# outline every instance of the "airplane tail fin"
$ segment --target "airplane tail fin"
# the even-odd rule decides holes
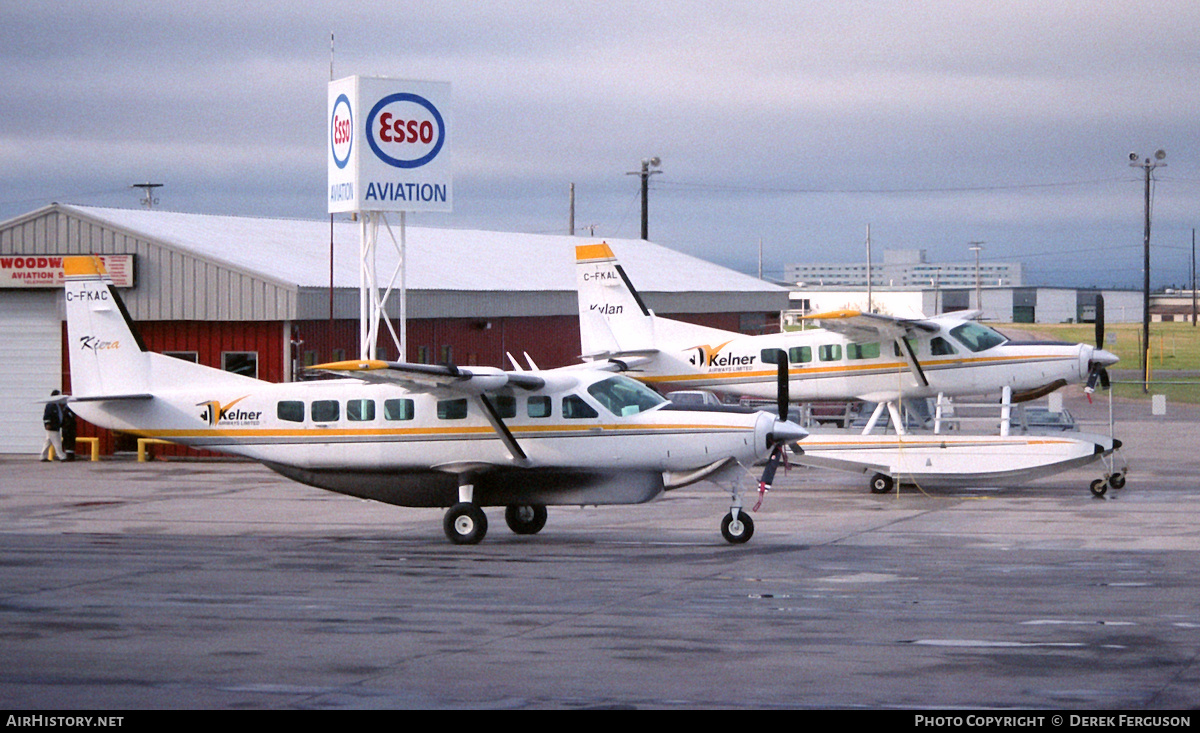
[[[98,256],[70,256],[63,258],[67,327],[72,389],[73,396],[82,398],[115,395],[141,394],[148,392],[149,356],[107,274]]]
[[[585,360],[623,355],[648,355],[661,350],[685,350],[692,347],[692,341],[722,337],[733,338],[738,334],[680,321],[657,317],[645,304],[607,243],[576,246],[577,266],[577,284],[582,354]]]
[[[63,258],[68,346],[71,375],[72,397],[77,400],[107,400],[147,397],[156,389],[187,386],[202,380],[210,384],[251,383],[257,380],[147,351],[100,258],[95,256],[68,256]]]
[[[585,357],[650,351],[655,348],[653,316],[630,281],[607,243],[576,246],[577,270],[577,285],[582,353]]]

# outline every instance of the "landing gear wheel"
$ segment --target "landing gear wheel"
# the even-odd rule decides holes
[[[505,515],[506,523],[514,533],[522,535],[532,535],[537,533],[544,527],[547,520],[547,508],[542,505],[510,505],[506,508]]]
[[[1103,479],[1095,479],[1090,486],[1090,490],[1093,496],[1098,497],[1102,497],[1106,494],[1108,487],[1108,483]]]
[[[725,540],[733,544],[741,544],[747,542],[754,533],[754,523],[750,515],[743,510],[739,510],[735,521],[732,511],[725,516],[721,524],[721,533]]]
[[[1111,488],[1119,490],[1125,487],[1126,482],[1126,478],[1124,474],[1118,471],[1108,478],[1108,483]]]
[[[453,506],[446,512],[443,524],[445,533],[449,540],[457,544],[477,544],[483,539],[487,531],[487,519],[483,511],[473,503],[462,502]]]
[[[885,494],[891,492],[894,487],[894,482],[892,477],[877,472],[871,479],[869,485],[871,493],[878,494]]]

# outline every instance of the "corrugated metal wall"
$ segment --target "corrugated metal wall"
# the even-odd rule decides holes
[[[138,321],[183,320],[256,321],[283,321],[295,319],[299,287],[242,271],[221,263],[211,262],[111,226],[50,207],[14,223],[0,231],[0,254],[135,254],[135,288],[122,290],[122,296],[133,318]],[[230,248],[248,246],[243,242],[229,242]]]

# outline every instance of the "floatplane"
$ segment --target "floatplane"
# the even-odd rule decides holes
[[[610,364],[652,386],[700,389],[741,397],[764,398],[776,393],[785,379],[792,401],[860,400],[877,404],[861,434],[814,431],[796,450],[798,463],[869,474],[871,491],[889,492],[897,481],[934,484],[970,481],[1021,481],[1054,474],[1111,456],[1121,443],[1110,436],[1077,434],[1037,435],[1013,432],[1013,407],[1047,395],[1069,384],[1084,384],[1089,397],[1097,386],[1109,388],[1107,370],[1118,358],[1103,348],[1103,309],[1098,302],[1097,344],[1013,341],[978,321],[978,310],[925,318],[904,318],[844,309],[806,317],[817,328],[763,335],[747,335],[659,317],[649,310],[608,244],[577,245],[577,277],[582,355],[585,362]],[[943,433],[955,397],[1000,395],[999,435],[969,435]],[[905,400],[936,398],[938,407],[933,435],[910,433],[900,412]],[[1104,477],[1091,483],[1095,495],[1124,485],[1125,475],[1109,461]],[[896,427],[894,435],[874,432],[885,421]]]
[[[721,534],[731,543],[745,542],[753,534],[753,521],[742,505],[738,478],[752,466],[765,463],[761,483],[769,485],[789,443],[805,438],[807,430],[767,412],[679,411],[651,389],[604,363],[543,370],[418,364],[373,360],[333,362],[311,368],[342,377],[277,385],[147,351],[98,257],[64,257],[66,313],[73,393],[68,402],[79,416],[100,427],[251,458],[295,481],[340,493],[406,507],[448,507],[442,524],[447,537],[458,545],[479,543],[488,529],[483,507],[504,506],[507,525],[518,534],[535,534],[546,524],[548,505],[638,504],[699,480],[731,478],[731,506],[721,523]]]

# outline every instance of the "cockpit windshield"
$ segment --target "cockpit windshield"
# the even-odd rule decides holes
[[[985,326],[975,323],[966,323],[949,330],[952,336],[972,352],[980,352],[1005,343],[1007,339],[997,332]]]
[[[652,409],[666,402],[664,398],[645,385],[630,378],[619,375],[591,384],[586,391],[602,405],[616,416],[628,416]]]

